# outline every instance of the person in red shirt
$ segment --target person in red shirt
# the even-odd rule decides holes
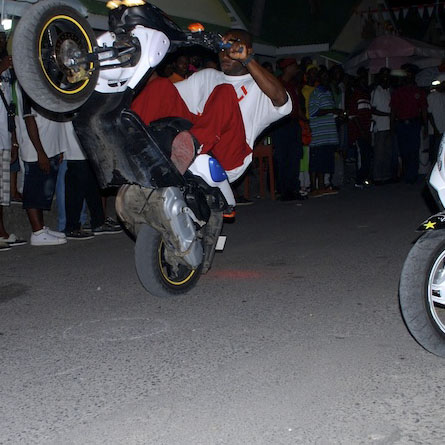
[[[418,175],[419,162],[420,134],[421,126],[424,125],[424,129],[427,133],[427,101],[425,92],[415,84],[415,70],[409,66],[405,68],[406,76],[404,84],[397,89],[391,96],[391,130],[396,132],[400,156],[402,161],[403,175],[405,181],[412,184],[416,182]]]

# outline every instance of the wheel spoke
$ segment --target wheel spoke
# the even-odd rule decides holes
[[[433,302],[438,304],[445,305],[445,279],[443,276],[443,271],[440,271],[440,272],[436,278],[435,283],[434,281],[431,285],[432,299]]]
[[[49,44],[50,47],[55,45],[59,34],[56,29],[56,26],[50,26],[47,30],[47,36]]]

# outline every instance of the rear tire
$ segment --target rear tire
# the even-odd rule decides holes
[[[61,63],[60,55],[67,51],[79,51],[84,54],[91,53],[97,42],[93,31],[85,18],[74,9],[61,0],[45,0],[37,3],[29,8],[19,22],[14,33],[13,48],[13,63],[17,77],[22,87],[32,100],[45,109],[58,113],[70,112],[80,107],[89,97],[94,90],[99,73],[96,65],[92,62],[83,64],[79,73],[79,78],[74,77],[73,72]]]
[[[192,289],[196,284],[201,274],[202,264],[194,270],[183,265],[179,265],[179,270],[175,273],[171,266],[166,260],[164,255],[165,249],[165,245],[160,233],[148,225],[143,225],[138,232],[135,247],[135,261],[136,269],[139,279],[146,290],[150,293],[158,297],[166,298],[185,293]]]
[[[407,256],[402,270],[399,289],[399,299],[401,311],[407,328],[418,343],[427,350],[441,357],[445,357],[445,305],[438,302],[443,296],[445,304],[445,291],[437,291],[445,275],[445,230],[427,232],[418,239]]]

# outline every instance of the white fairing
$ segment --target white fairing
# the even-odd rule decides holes
[[[132,67],[117,68],[106,70],[100,70],[100,75],[95,90],[102,93],[110,93],[121,92],[128,88],[134,89],[139,82],[150,68],[156,67],[164,58],[170,46],[170,42],[167,36],[162,32],[137,25],[130,35],[137,38],[141,47],[141,53],[139,61],[136,66]],[[106,32],[98,38],[98,46],[103,46],[112,47],[115,40],[114,33]],[[101,62],[101,66],[116,64],[119,60],[115,59]]]
[[[190,166],[189,169],[194,175],[199,176],[204,179],[205,182],[212,187],[218,187],[223,194],[229,206],[235,206],[235,199],[230,185],[227,179],[221,182],[215,182],[212,178],[209,165],[210,156],[206,154],[201,154],[196,157],[194,161]]]
[[[440,145],[437,160],[430,177],[429,181],[432,187],[436,190],[441,201],[445,208],[445,149],[445,138],[443,137]]]

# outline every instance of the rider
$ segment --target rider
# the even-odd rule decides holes
[[[173,84],[166,78],[157,78],[149,82],[133,102],[132,108],[146,124],[164,117],[180,117],[190,120],[193,125],[190,131],[182,131],[175,138],[172,145],[172,160],[180,172],[184,173],[193,160],[195,153],[211,153],[221,164],[226,171],[230,182],[234,181],[242,175],[252,160],[252,150],[256,138],[267,126],[291,112],[292,103],[285,89],[277,78],[255,61],[250,34],[246,30],[234,30],[227,31],[223,38],[223,43],[231,43],[231,48],[220,50],[219,57],[222,72],[211,68],[202,70],[192,75],[186,80]]]

